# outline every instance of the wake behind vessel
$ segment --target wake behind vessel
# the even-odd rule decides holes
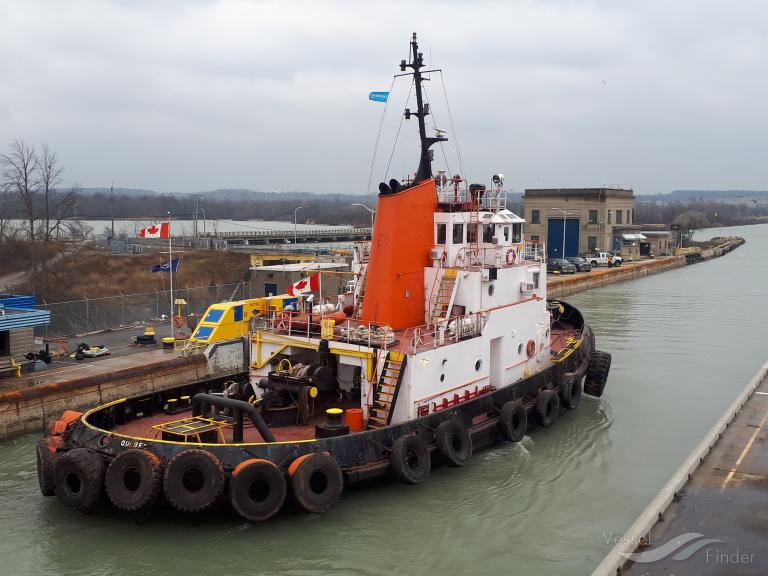
[[[346,485],[391,473],[408,485],[426,481],[433,465],[464,466],[478,448],[500,440],[519,442],[534,426],[551,427],[561,409],[576,409],[584,392],[600,397],[610,369],[610,354],[596,351],[594,335],[578,310],[566,303],[547,301],[544,244],[524,239],[524,220],[507,209],[502,175],[495,175],[488,184],[471,184],[459,175],[433,177],[431,146],[446,139],[441,132],[428,138],[425,121],[430,112],[422,97],[423,61],[414,33],[408,58],[399,67],[413,76],[417,110],[404,113],[417,118],[421,148],[418,167],[412,181],[380,183],[372,242],[355,247],[353,265],[354,281],[339,310],[322,302],[321,275],[294,287],[294,294],[230,304],[226,311],[236,319],[249,318],[250,372],[240,381],[214,389],[206,381],[116,401],[79,414],[67,413],[37,445],[38,475],[43,495],[57,495],[67,506],[86,512],[105,496],[123,511],[145,510],[164,501],[182,512],[199,512],[227,499],[236,512],[250,521],[265,520],[280,511],[289,493],[301,509],[319,514],[335,506]],[[212,306],[192,337],[204,344],[224,312]]]

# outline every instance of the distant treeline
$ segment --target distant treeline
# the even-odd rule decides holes
[[[653,223],[670,224],[683,214],[693,212],[701,213],[704,217],[709,226],[730,226],[755,223],[768,221],[768,204],[714,202],[706,200],[683,202],[667,202],[649,201],[637,196],[634,217],[634,222],[638,224],[648,224]]]

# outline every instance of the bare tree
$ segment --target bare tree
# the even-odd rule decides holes
[[[77,199],[78,187],[74,186],[67,190],[59,190],[58,186],[62,183],[63,168],[59,166],[57,154],[51,150],[44,143],[38,156],[39,187],[43,205],[43,221],[42,236],[43,242],[47,244],[52,238],[54,231],[58,230],[62,220],[66,218],[72,210]]]
[[[693,210],[689,210],[680,214],[674,219],[673,223],[679,225],[681,229],[680,232],[685,243],[689,243],[697,229],[703,228],[708,226],[709,222],[704,212]]]
[[[17,139],[11,144],[9,153],[0,156],[0,173],[2,177],[2,187],[11,194],[17,195],[22,203],[27,229],[27,235],[30,240],[35,240],[35,223],[37,218],[36,209],[38,159],[33,146],[27,145],[22,139]]]

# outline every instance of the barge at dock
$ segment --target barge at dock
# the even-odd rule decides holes
[[[203,345],[213,332],[209,324],[250,320],[250,372],[213,390],[208,383],[190,384],[97,406],[83,414],[66,413],[37,445],[40,491],[81,512],[93,508],[105,494],[120,511],[146,510],[164,500],[182,512],[199,512],[227,499],[237,513],[249,521],[267,520],[282,508],[289,492],[300,508],[318,514],[333,508],[346,485],[391,473],[407,485],[426,481],[433,464],[463,467],[477,449],[500,440],[517,442],[537,426],[552,427],[560,411],[577,408],[583,393],[602,396],[612,357],[595,349],[595,336],[579,311],[565,302],[547,300],[545,249],[542,243],[525,240],[522,219],[507,209],[502,175],[495,175],[488,184],[470,184],[460,176],[432,175],[430,146],[445,140],[441,131],[427,138],[425,122],[430,107],[422,101],[423,59],[413,34],[410,57],[399,66],[413,76],[417,110],[404,112],[418,120],[421,149],[418,168],[412,181],[381,183],[371,244],[357,245],[353,265],[354,282],[336,304],[323,302],[320,271],[293,285],[289,294],[268,299],[262,309],[246,302],[209,310],[192,337]]]

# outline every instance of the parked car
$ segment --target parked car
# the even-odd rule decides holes
[[[567,260],[563,258],[556,258],[547,260],[547,272],[557,272],[561,274],[575,274],[576,270],[576,266]]]
[[[565,259],[573,264],[576,268],[578,272],[589,272],[592,270],[592,266],[590,262],[584,258],[576,256],[577,257],[568,257]]]
[[[596,252],[596,253],[587,257],[587,259],[590,263],[592,267],[603,266],[613,267],[616,266],[620,266],[623,261],[621,257],[610,252]]]

